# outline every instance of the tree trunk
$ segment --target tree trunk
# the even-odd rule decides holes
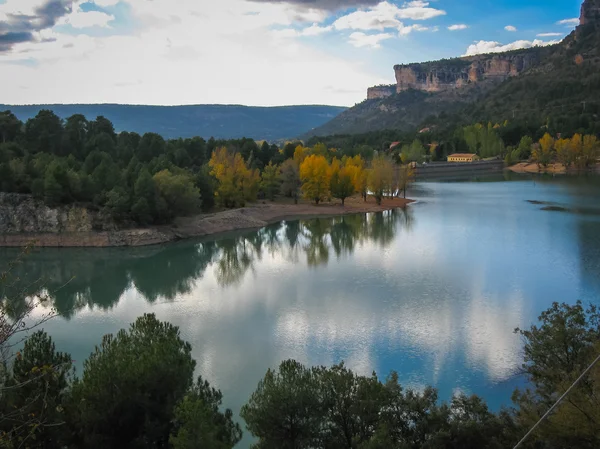
[[[406,198],[406,187],[404,187],[403,192],[403,196],[405,200]]]
[[[319,203],[320,198],[319,200],[319,198],[315,198],[315,202],[317,206]]]
[[[343,198],[341,199],[342,203],[342,206],[346,205],[345,204],[345,198]]]

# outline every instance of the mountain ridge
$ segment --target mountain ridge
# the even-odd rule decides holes
[[[357,134],[388,129],[409,131],[441,125],[445,122],[502,121],[520,117],[542,121],[549,118],[566,119],[577,111],[577,103],[587,102],[589,107],[584,113],[596,112],[596,102],[600,113],[600,0],[584,0],[581,10],[580,25],[562,41],[554,45],[465,57],[394,66],[396,84],[375,86],[368,89],[366,100],[345,111],[324,125],[303,135],[304,138],[339,134]],[[576,106],[565,108],[568,103]]]
[[[99,104],[73,104],[0,105],[0,110],[11,110],[22,122],[36,115],[42,109],[51,109],[60,117],[64,119],[74,114],[82,114],[91,120],[103,115],[113,123],[117,131],[126,131],[139,133],[156,132],[166,138],[183,138],[199,136],[206,138],[212,137],[226,139],[247,137],[256,139],[273,141],[292,138],[305,131],[320,126],[348,108],[341,106],[315,105],[265,106],[227,105],[212,104],[163,106],[155,105],[129,105],[109,103]]]

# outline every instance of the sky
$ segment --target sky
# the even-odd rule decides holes
[[[368,86],[394,83],[393,65],[549,44],[562,40],[577,25],[581,0],[432,0],[428,1],[376,0],[0,0],[0,104],[104,103],[168,105],[195,104],[238,104],[262,106],[306,104],[325,104],[351,106],[364,100]]]

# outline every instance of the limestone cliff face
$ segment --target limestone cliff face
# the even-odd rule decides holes
[[[72,232],[90,232],[94,227],[95,216],[86,209],[77,207],[69,207],[51,208],[27,195],[0,193],[0,234],[23,233],[49,233]]]
[[[119,230],[113,221],[99,213],[90,211],[82,207],[66,206],[51,208],[28,195],[0,193],[0,246],[9,246],[22,247],[32,242],[41,247],[94,247],[117,246],[138,246],[156,244],[172,240],[177,237],[172,233],[155,229],[125,229]]]
[[[580,21],[580,25],[586,25],[590,23],[600,23],[600,0],[585,0],[582,5],[581,10]]]
[[[397,93],[412,89],[428,92],[437,92],[464,87],[469,84],[476,83],[491,79],[496,80],[504,80],[509,77],[518,75],[539,62],[536,52],[520,52],[515,54],[489,55],[480,55],[430,63],[399,65],[394,67],[397,84],[396,89]]]
[[[517,76],[541,62],[539,49],[529,49],[505,53],[481,55],[424,63],[398,65],[394,67],[396,82],[395,92],[387,87],[379,87],[368,89],[368,99],[384,98],[412,89],[432,93],[440,92],[462,88],[470,84],[475,84],[493,80],[502,81],[510,77]],[[582,5],[578,32],[593,24],[600,29],[600,0],[585,0]]]
[[[379,99],[388,97],[392,95],[396,92],[396,85],[387,85],[383,86],[377,86],[368,88],[367,95],[367,99]]]

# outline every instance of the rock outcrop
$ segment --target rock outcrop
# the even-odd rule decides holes
[[[21,247],[31,243],[43,247],[74,247],[135,246],[149,245],[166,242],[177,238],[172,232],[156,228],[142,229],[120,229],[113,221],[99,213],[78,206],[64,206],[52,208],[28,195],[0,193],[0,246],[10,246]]]
[[[396,85],[388,86],[379,86],[368,88],[367,99],[376,99],[385,98],[412,89],[432,93],[462,88],[468,85],[483,82],[487,80],[502,81],[512,76],[516,76],[537,64],[539,61],[538,52],[513,52],[508,54],[494,55],[480,55],[435,62],[398,65],[394,66]]]
[[[586,0],[582,5],[581,9],[580,20],[580,27],[591,23],[600,24],[600,0]]]
[[[367,95],[367,99],[377,99],[386,98],[396,93],[396,85],[384,85],[382,86],[377,86],[368,88]]]
[[[489,80],[502,81],[512,76],[516,76],[534,66],[539,62],[539,53],[534,51],[520,51],[503,54],[493,55],[480,55],[433,62],[398,65],[394,67],[396,82],[396,86],[380,86],[369,88],[367,94],[367,99],[384,98],[412,89],[432,93],[462,88],[470,84],[475,84]]]
[[[539,47],[498,54],[486,54],[425,63],[419,63],[399,65],[394,66],[396,82],[395,91],[388,86],[379,86],[368,89],[367,98],[372,99],[386,98],[398,93],[413,89],[430,93],[434,93],[463,88],[468,85],[490,81],[502,81],[510,77],[517,76],[540,63],[544,54]],[[577,28],[577,34],[588,27],[593,25],[600,29],[600,0],[585,0],[581,7],[580,24]]]

